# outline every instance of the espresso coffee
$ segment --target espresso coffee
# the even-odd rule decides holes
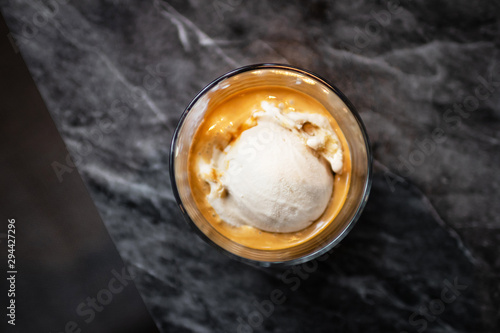
[[[203,120],[194,135],[188,157],[188,177],[190,189],[195,202],[203,216],[213,227],[218,232],[233,241],[246,247],[261,250],[280,250],[296,246],[306,242],[318,235],[331,224],[345,203],[351,182],[351,156],[348,143],[342,131],[335,120],[322,104],[312,97],[291,88],[274,86],[259,86],[261,87],[241,90],[221,100],[209,102]],[[228,147],[241,137],[243,132],[256,126],[254,111],[261,109],[263,105],[270,105],[281,110],[284,115],[293,114],[297,119],[297,114],[320,115],[326,119],[341,147],[341,169],[334,173],[330,167],[329,171],[333,180],[333,188],[327,201],[327,205],[317,212],[318,218],[306,227],[300,230],[291,232],[275,232],[265,231],[250,225],[236,225],[231,221],[222,219],[208,199],[210,195],[214,190],[214,181],[222,175],[216,175],[214,170],[208,171],[215,174],[201,174],[200,165],[205,165],[214,159],[215,154],[224,154]],[[312,151],[310,147],[306,147],[308,154],[313,154],[321,163],[329,165],[316,151]],[[308,134],[314,135],[314,129],[315,125],[305,122],[302,128],[304,132],[310,132],[309,126],[313,132]],[[235,195],[222,187],[220,197]],[[256,142],[255,150],[268,142]],[[283,180],[284,186],[288,186],[288,180]],[[311,208],[302,206],[302,210]],[[237,173],[231,177],[239,177]],[[316,203],[309,201],[308,205]],[[293,187],[294,192],[298,187]],[[299,198],[301,193],[296,193]],[[261,206],[254,209],[260,210]]]

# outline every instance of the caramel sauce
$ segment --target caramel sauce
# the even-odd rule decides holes
[[[189,152],[188,161],[189,183],[195,202],[203,215],[216,231],[233,241],[249,248],[264,250],[275,250],[289,248],[308,241],[323,231],[334,219],[340,211],[346,199],[351,179],[351,158],[347,141],[336,121],[323,105],[313,98],[290,88],[269,86],[249,89],[240,91],[215,104],[209,103],[207,112],[201,124],[195,134]],[[260,230],[250,226],[243,226],[235,227],[221,220],[206,198],[210,190],[209,185],[198,176],[197,164],[200,158],[210,162],[214,148],[223,149],[242,132],[256,124],[248,121],[254,110],[260,109],[260,103],[265,100],[276,105],[282,102],[285,106],[285,110],[299,112],[320,114],[328,118],[341,143],[343,151],[343,169],[341,174],[334,175],[334,187],[331,200],[322,216],[308,227],[297,232],[287,233],[273,233]]]

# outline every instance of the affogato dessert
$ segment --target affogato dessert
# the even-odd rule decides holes
[[[194,134],[187,161],[188,179],[192,195],[202,215],[216,231],[232,241],[249,248],[260,250],[281,250],[293,247],[311,240],[329,226],[342,209],[349,191],[351,176],[351,156],[348,143],[336,120],[320,102],[310,96],[291,88],[275,86],[259,86],[238,91],[213,104],[208,104],[204,117]]]

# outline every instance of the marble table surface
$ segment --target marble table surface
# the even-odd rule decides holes
[[[0,6],[39,89],[121,255],[137,276],[135,281],[157,326],[165,332],[498,332],[500,328],[500,201],[500,30],[500,3],[441,0],[370,1],[295,1],[191,0],[163,1],[91,0],[70,2],[66,0],[0,0]],[[187,103],[211,80],[235,67],[258,62],[278,62],[300,66],[321,74],[341,89],[358,109],[368,131],[374,151],[374,183],[368,204],[356,227],[325,261],[289,268],[257,269],[224,256],[200,240],[186,225],[174,200],[168,172],[169,145],[174,128]],[[277,304],[270,302],[276,289],[283,294]]]

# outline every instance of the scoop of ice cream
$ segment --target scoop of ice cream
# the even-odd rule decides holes
[[[263,101],[261,109],[253,114],[257,124],[241,133],[240,137],[222,151],[215,150],[211,162],[200,162],[199,167],[200,176],[210,184],[209,202],[222,220],[235,226],[248,225],[268,232],[292,232],[304,229],[321,216],[330,201],[333,189],[333,177],[332,170],[340,170],[342,166],[342,152],[337,138],[326,118],[318,114],[284,113],[278,107]]]
[[[334,172],[340,174],[343,166],[343,155],[340,142],[329,122],[327,118],[319,114],[310,113],[294,112],[282,113],[283,105],[276,106],[264,100],[261,104],[262,111],[255,112],[253,116],[260,120],[273,121],[290,130],[301,139],[304,144],[312,149],[318,154],[324,158],[329,162],[331,167]]]

